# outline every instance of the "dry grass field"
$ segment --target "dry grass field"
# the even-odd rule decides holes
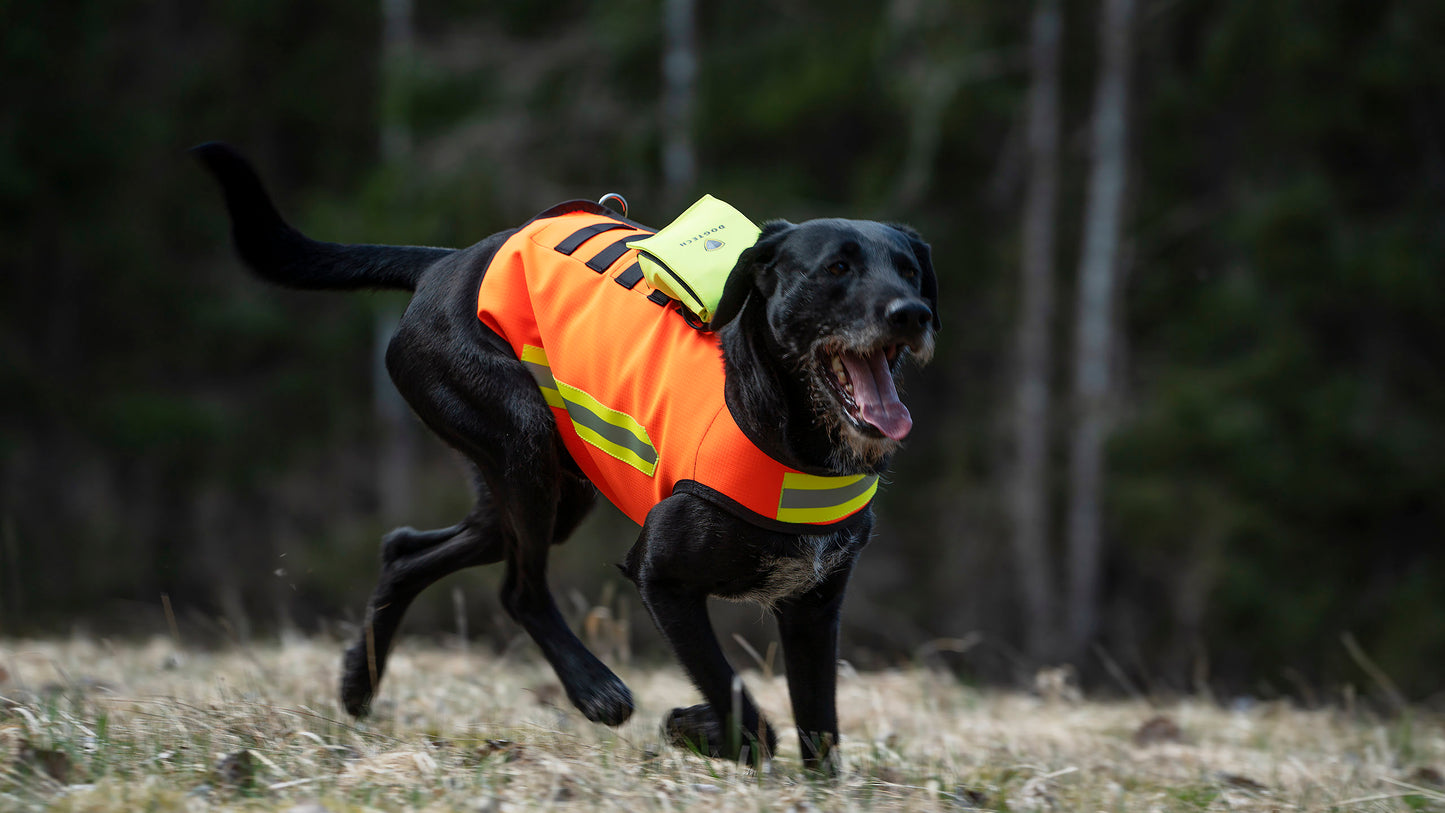
[[[298,641],[212,653],[178,652],[165,640],[130,646],[98,641],[0,640],[0,810],[325,811],[455,810],[488,813],[529,810],[707,811],[994,810],[1033,811],[1311,810],[1445,811],[1445,724],[1418,710],[1382,718],[1359,709],[1302,710],[1286,704],[1263,703],[1229,709],[1201,700],[1101,702],[969,688],[946,674],[924,669],[859,674],[844,666],[839,695],[845,768],[838,780],[818,781],[802,775],[791,737],[773,762],[757,770],[701,759],[664,745],[657,724],[669,707],[696,702],[693,691],[674,666],[619,669],[640,703],[632,722],[616,730],[590,724],[568,706],[546,666],[528,652],[508,657],[452,651],[403,641],[373,720],[359,724],[341,714],[333,696],[340,645],[327,641]],[[746,675],[759,701],[778,722],[786,722],[788,704],[781,676]]]

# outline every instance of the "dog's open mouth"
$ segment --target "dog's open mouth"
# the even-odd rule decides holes
[[[823,376],[847,417],[858,429],[870,429],[896,441],[904,439],[911,431],[912,419],[907,408],[898,397],[890,365],[897,356],[901,345],[892,345],[862,352],[838,347],[825,347],[821,352],[825,371],[830,374]]]

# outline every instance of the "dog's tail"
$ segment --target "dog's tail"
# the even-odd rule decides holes
[[[422,273],[434,263],[454,253],[454,249],[372,245],[348,245],[311,240],[285,222],[276,210],[255,170],[239,152],[225,143],[207,142],[191,150],[220,184],[232,222],[233,239],[238,253],[247,266],[264,279],[284,286],[306,289],[336,289],[389,288],[414,290]]]

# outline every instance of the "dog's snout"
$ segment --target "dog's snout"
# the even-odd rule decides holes
[[[917,299],[898,299],[890,303],[885,312],[885,317],[890,327],[896,330],[908,332],[922,331],[933,321],[933,313],[927,304]]]

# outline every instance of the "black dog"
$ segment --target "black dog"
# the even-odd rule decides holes
[[[513,231],[498,233],[464,250],[318,243],[282,221],[249,163],[225,144],[205,144],[194,151],[222,186],[239,255],[258,276],[285,286],[313,289],[398,288],[416,292],[385,355],[389,373],[418,416],[476,467],[477,506],[456,526],[428,531],[398,528],[383,540],[381,575],[369,603],[365,628],[344,657],[340,696],[349,713],[366,714],[406,607],[427,585],[464,567],[506,561],[502,603],[538,644],[576,707],[590,720],[618,726],[633,712],[631,693],[570,631],[552,600],[545,576],[549,546],[564,541],[591,508],[597,491],[560,440],[558,421],[534,374],[511,345],[478,318],[478,291],[493,259]],[[710,327],[721,350],[726,410],[756,447],[793,470],[824,476],[881,474],[912,423],[892,384],[904,357],[927,361],[939,326],[935,277],[928,246],[907,226],[829,219],[801,223],[770,222],[732,270]],[[778,741],[724,657],[707,615],[707,597],[763,602],[777,619],[804,764],[830,770],[838,732],[834,697],[840,609],[851,568],[872,532],[872,505],[837,523],[807,527],[749,520],[722,500],[678,489],[652,507],[622,570],[636,583],[647,609],[707,703],[670,713],[668,734],[711,755],[746,760],[772,754]],[[575,203],[538,216],[577,211],[612,215],[594,204]]]

